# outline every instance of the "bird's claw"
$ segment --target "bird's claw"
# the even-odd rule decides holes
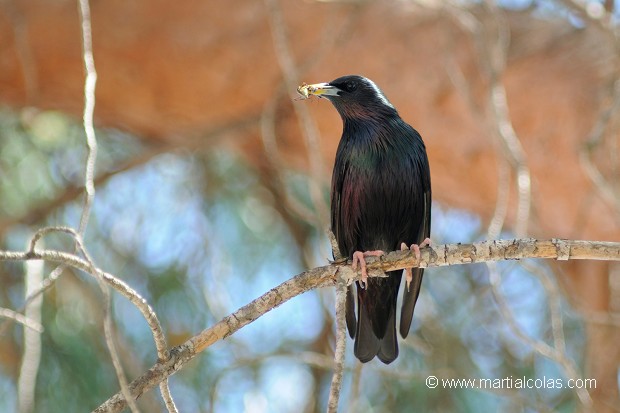
[[[405,242],[401,243],[401,251],[409,249],[414,252],[415,255],[418,262],[419,263],[421,256],[420,252],[420,248],[432,245],[430,238],[426,238],[419,244],[413,244],[408,248]],[[409,291],[410,284],[413,278],[412,272],[412,268],[406,268],[405,270],[407,291]]]
[[[365,257],[372,256],[380,256],[385,255],[385,252],[380,250],[373,251],[369,251],[363,252],[359,251],[355,251],[352,258],[352,267],[356,272],[358,263],[360,264],[361,268],[361,277],[360,284],[364,290],[367,288],[368,278]]]
[[[419,248],[423,248],[427,246],[431,246],[432,244],[432,240],[430,238],[426,238],[422,241],[423,242],[419,244]]]

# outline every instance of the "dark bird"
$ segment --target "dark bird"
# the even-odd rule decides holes
[[[390,271],[387,277],[367,277],[365,257],[381,255],[385,252],[410,247],[419,258],[419,248],[430,244],[431,194],[430,172],[426,149],[420,134],[400,117],[397,111],[374,82],[362,76],[350,75],[325,83],[300,86],[299,91],[306,99],[311,95],[329,99],[341,116],[343,123],[343,133],[337,150],[331,185],[331,227],[342,255],[352,259],[354,269],[361,265],[362,279],[356,283],[357,295],[357,319],[355,315],[354,287],[350,286],[347,293],[346,320],[350,336],[355,339],[354,354],[362,362],[368,362],[376,356],[384,363],[389,364],[398,357],[398,346],[396,334],[396,304],[403,271]],[[400,334],[404,338],[408,335],[423,276],[423,268],[405,269],[407,285],[404,291],[400,320]]]

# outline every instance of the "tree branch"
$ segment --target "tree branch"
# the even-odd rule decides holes
[[[336,288],[336,309],[335,313],[336,321],[336,344],[334,353],[333,368],[334,371],[331,384],[327,408],[327,413],[337,413],[343,374],[345,357],[346,343],[346,307],[347,283],[343,280],[339,278]]]

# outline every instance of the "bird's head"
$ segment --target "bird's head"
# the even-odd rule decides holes
[[[369,119],[393,115],[397,114],[396,110],[375,83],[369,79],[358,75],[347,75],[336,79],[328,83],[319,83],[300,87],[300,93],[311,95],[329,99],[340,114],[343,120]]]

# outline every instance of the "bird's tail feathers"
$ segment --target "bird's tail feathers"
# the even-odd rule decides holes
[[[413,278],[410,284],[409,292],[405,284],[404,289],[402,307],[401,311],[400,326],[399,330],[402,337],[406,338],[409,332],[416,303],[419,296],[424,270],[423,268],[414,268],[412,271]]]
[[[374,280],[369,283],[367,291],[358,289],[358,316],[355,334],[354,354],[363,363],[370,361],[376,356],[387,365],[397,358],[399,352],[396,334],[396,296],[400,282],[400,278],[396,278],[398,274],[390,274],[390,278]],[[380,291],[388,294],[381,296]]]
[[[356,337],[357,324],[355,312],[355,284],[352,284],[347,287],[346,298],[345,315],[346,323],[349,334],[352,339]]]
[[[380,342],[380,347],[377,356],[383,363],[388,364],[395,360],[398,356],[399,352],[396,333],[395,311],[392,311],[390,317],[388,321],[387,329],[384,338]]]
[[[381,340],[378,339],[375,334],[372,327],[371,322],[366,310],[359,301],[357,327],[355,335],[354,352],[355,355],[363,364],[373,359],[379,352],[381,344]]]

